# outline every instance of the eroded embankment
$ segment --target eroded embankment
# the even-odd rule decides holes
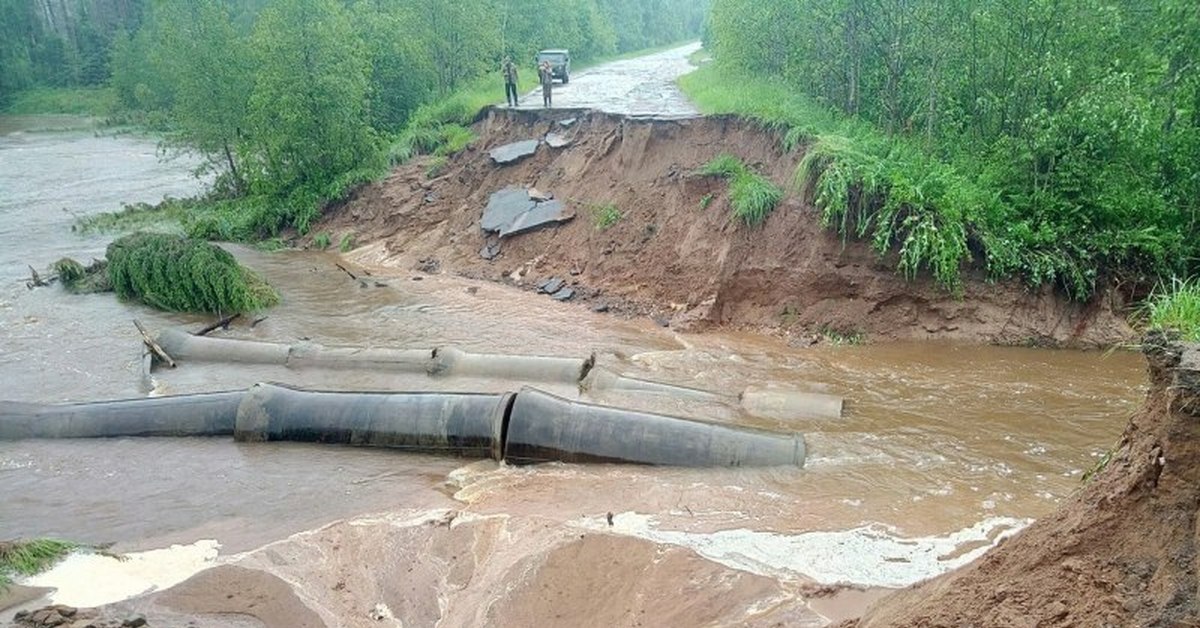
[[[862,242],[846,242],[820,225],[816,212],[793,191],[761,226],[750,227],[732,219],[725,181],[693,173],[719,153],[734,153],[781,185],[790,182],[801,153],[783,153],[777,137],[749,123],[724,117],[672,121],[631,119],[583,111],[525,112],[490,110],[475,126],[479,141],[446,162],[435,179],[427,178],[428,161],[401,166],[381,183],[370,185],[328,215],[313,233],[352,234],[359,247],[352,255],[364,263],[449,272],[530,286],[553,276],[567,278],[583,299],[598,300],[614,310],[668,317],[673,326],[723,325],[807,334],[825,329],[845,335],[863,333],[876,340],[937,338],[1010,344],[1102,345],[1128,339],[1130,332],[1114,296],[1101,296],[1087,304],[1071,303],[1048,287],[1035,291],[1016,281],[989,283],[978,270],[969,270],[961,299],[949,294],[925,276],[908,282],[895,271],[894,260],[881,259]],[[492,261],[480,256],[489,241],[478,224],[490,194],[515,183],[561,198],[578,217],[565,225],[505,238]],[[557,150],[543,143],[532,157],[510,166],[494,165],[487,151],[513,141],[543,138],[551,130],[567,136],[571,144]],[[592,214],[609,204],[621,215],[610,227],[601,228]],[[576,120],[569,128],[557,124],[564,119]]]
[[[1200,345],[1177,344],[1154,334],[1144,343],[1152,386],[1142,409],[1133,416],[1106,466],[1088,486],[1054,512],[968,566],[881,601],[857,626],[1191,626],[1200,622],[1200,556],[1196,553],[1200,532],[1196,518],[1200,508]]]

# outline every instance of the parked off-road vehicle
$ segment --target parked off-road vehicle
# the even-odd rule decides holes
[[[569,51],[565,49],[549,49],[538,52],[535,58],[535,62],[538,67],[545,61],[550,62],[552,79],[560,79],[563,84],[569,83],[570,65],[570,58]]]

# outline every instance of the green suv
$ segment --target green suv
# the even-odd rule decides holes
[[[550,62],[552,78],[559,79],[565,84],[569,82],[570,66],[570,60],[569,51],[565,49],[548,49],[538,52],[535,58],[536,65],[540,67],[543,61]]]

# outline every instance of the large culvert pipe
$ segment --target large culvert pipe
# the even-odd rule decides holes
[[[232,435],[242,392],[226,392],[73,404],[38,404],[12,403],[0,404],[0,440],[65,438],[143,437],[156,436],[225,436]]]
[[[504,416],[514,396],[510,393],[495,395],[439,393],[403,393],[311,392],[260,383],[246,393],[238,410],[234,434],[236,440],[245,442],[294,441],[332,443],[393,448],[412,451],[500,459]]]
[[[156,340],[166,353],[178,360],[209,362],[228,362],[258,364],[286,365],[290,352],[290,346],[282,344],[243,340],[234,340],[196,336],[179,329],[169,328],[160,332]]]
[[[801,418],[820,419],[837,419],[841,417],[844,403],[841,397],[820,393],[792,390],[766,388],[750,386],[741,394],[740,399],[743,408],[751,414],[785,420]]]
[[[592,369],[585,379],[581,384],[585,390],[608,391],[618,391],[651,394],[662,394],[684,399],[700,401],[713,401],[722,399],[722,395],[698,389],[624,376],[602,367],[597,367]]]
[[[303,367],[307,366],[334,369],[371,369],[384,372],[428,373],[433,366],[433,350],[413,350],[382,348],[329,348],[313,344],[294,345],[287,360],[288,367]]]
[[[699,422],[681,418],[600,406],[572,401],[526,387],[518,393],[509,416],[504,452],[505,459],[512,464],[529,464],[554,461],[575,462],[611,462],[700,467],[709,466],[803,466],[806,452],[803,437],[798,434],[780,434],[744,428]]]
[[[478,354],[468,353],[454,347],[446,347],[436,350],[434,360],[435,366],[431,375],[485,377],[506,379],[577,384],[585,377],[594,363],[594,359],[507,355]]]

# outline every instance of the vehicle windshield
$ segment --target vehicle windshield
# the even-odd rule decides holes
[[[565,61],[567,55],[563,53],[540,53],[536,56],[538,61],[549,61],[553,63]]]

